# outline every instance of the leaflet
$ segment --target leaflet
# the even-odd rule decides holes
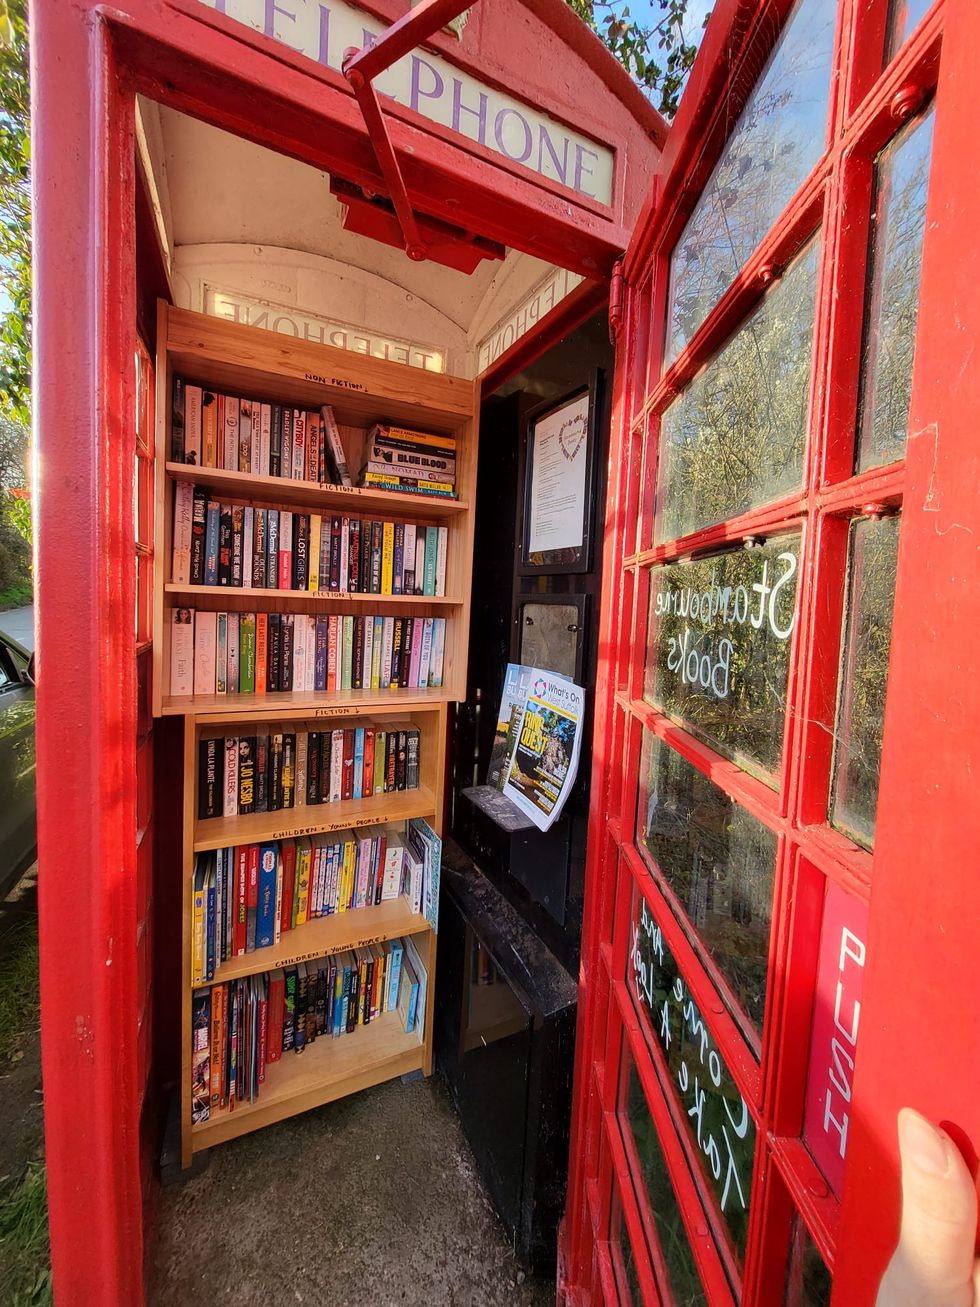
[[[517,732],[516,744],[505,775],[503,793],[542,830],[548,830],[558,816],[575,782],[580,752],[585,696],[583,688],[550,672],[533,669],[533,676]]]

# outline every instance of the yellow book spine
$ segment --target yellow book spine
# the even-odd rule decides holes
[[[387,521],[383,523],[382,544],[381,593],[387,595],[392,594],[394,534],[394,522]]]
[[[206,399],[202,407],[202,466],[213,468],[217,466],[217,396],[205,391]]]
[[[315,593],[319,591],[320,585],[319,569],[322,517],[318,514],[311,514],[308,558],[309,562],[309,574],[308,587],[309,591]]]
[[[297,875],[299,888],[297,914],[297,925],[304,924],[308,918],[310,867],[310,847],[302,847],[297,849]]]
[[[195,890],[193,898],[192,933],[192,986],[201,986],[205,984],[205,932],[206,910],[206,893],[202,890]]]
[[[351,898],[355,871],[356,857],[356,843],[353,839],[345,842],[344,849],[344,873],[345,877],[342,910],[346,910]]]

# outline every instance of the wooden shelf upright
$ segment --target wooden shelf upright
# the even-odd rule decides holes
[[[274,946],[227,959],[216,967],[213,985],[355,948],[411,935],[427,972],[423,1037],[405,1032],[398,1012],[390,1011],[343,1037],[322,1036],[299,1057],[289,1052],[268,1066],[259,1097],[191,1124],[192,909],[195,856],[199,851],[377,825],[400,828],[409,818],[424,818],[442,836],[449,703],[465,697],[477,452],[478,393],[473,383],[176,309],[161,302],[158,311],[153,713],[184,718],[183,816],[182,897],[181,1141],[184,1166],[200,1150],[409,1071],[431,1072],[436,934],[403,898],[311,920],[285,933]],[[351,594],[179,584],[171,576],[175,488],[183,481],[203,487],[213,500],[283,510],[447,527],[445,596]],[[180,606],[201,610],[438,617],[446,620],[444,671],[439,687],[312,692],[188,695],[171,692],[171,609]],[[332,405],[352,471],[360,468],[368,430],[379,421],[454,438],[457,443],[455,499],[328,485],[172,461],[172,397],[177,377],[215,392],[317,411]],[[207,736],[259,734],[275,722],[279,729],[331,729],[355,723],[415,727],[421,736],[419,788],[268,813],[198,819],[199,742]]]

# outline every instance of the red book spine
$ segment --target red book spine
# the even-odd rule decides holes
[[[284,1010],[284,975],[270,974],[269,984],[266,1047],[266,1058],[269,1063],[281,1060],[282,1048],[282,1029]]]
[[[344,736],[343,767],[342,774],[342,800],[350,800],[353,796],[354,729],[344,729]]]
[[[259,997],[259,1037],[258,1060],[258,1083],[264,1082],[268,1046],[267,1041],[268,1003],[267,998]]]
[[[233,938],[234,952],[236,956],[243,955],[246,951],[247,919],[247,878],[248,850],[247,846],[239,846],[236,850],[236,869]]]
[[[257,918],[258,900],[259,845],[253,844],[248,847],[247,895],[246,934],[246,949],[249,953],[255,950],[254,924]]]
[[[294,842],[289,841],[282,844],[282,874],[283,878],[280,920],[280,933],[291,929],[293,921],[293,904],[295,881],[296,849]]]

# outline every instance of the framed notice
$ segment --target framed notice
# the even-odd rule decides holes
[[[529,414],[522,449],[524,496],[519,574],[571,572],[587,572],[591,565],[591,538],[592,534],[598,373],[591,383],[558,400],[536,408]]]

